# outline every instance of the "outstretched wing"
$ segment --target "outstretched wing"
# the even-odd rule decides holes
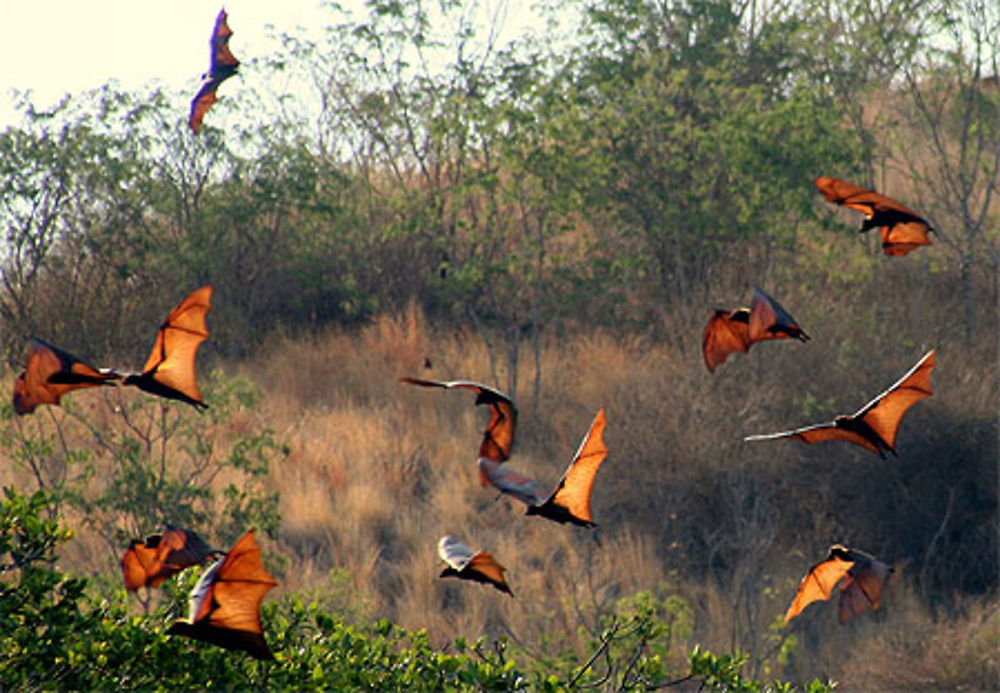
[[[715,310],[704,331],[702,344],[704,360],[710,372],[714,373],[715,368],[725,361],[729,354],[738,351],[744,353],[748,351],[751,343],[748,330],[749,310],[744,307],[733,311]]]
[[[40,404],[59,405],[62,396],[73,390],[111,384],[113,380],[120,379],[120,374],[100,371],[67,352],[38,338],[31,338],[28,343],[28,352],[24,370],[15,380],[13,394],[13,403],[16,413],[20,415],[31,413]]]
[[[749,314],[748,332],[750,344],[766,339],[783,338],[794,338],[804,342],[811,338],[800,328],[795,320],[775,299],[759,288],[755,288]]]
[[[216,91],[221,83],[236,73],[240,63],[233,55],[228,46],[229,40],[233,33],[227,22],[227,14],[224,9],[218,14],[210,41],[210,71],[205,75],[206,81],[192,101],[188,124],[195,133],[199,131],[204,115],[217,100]]]
[[[577,452],[552,495],[538,509],[531,509],[532,514],[539,514],[561,522],[569,521],[582,526],[594,526],[590,505],[593,486],[597,472],[608,455],[608,451],[603,441],[603,433],[606,421],[603,407],[595,417]]]
[[[205,286],[196,290],[181,302],[169,315],[167,319],[160,327],[153,348],[141,374],[126,378],[125,384],[133,384],[153,394],[186,402],[198,408],[206,408],[196,382],[195,360],[198,348],[208,337],[206,315],[210,308],[212,286]]]
[[[893,212],[919,220],[923,220],[918,214],[894,200],[873,190],[852,184],[833,177],[822,177],[815,178],[815,185],[828,201],[861,212],[871,219],[877,211]]]
[[[457,571],[462,571],[471,561],[475,554],[471,549],[452,535],[445,535],[438,541],[438,554],[440,558],[452,568]]]
[[[501,492],[514,497],[530,506],[539,505],[542,501],[544,488],[540,482],[518,473],[501,463],[485,458],[480,458],[478,462],[481,477]]]
[[[472,581],[491,584],[497,589],[513,596],[504,576],[506,569],[488,552],[475,552],[451,535],[446,535],[439,540],[438,547],[439,556],[447,563],[448,567],[441,573],[439,577],[455,577]]]
[[[801,581],[795,597],[787,611],[784,619],[786,624],[799,614],[810,604],[815,601],[829,599],[835,587],[847,575],[854,562],[832,555],[825,560],[814,565]]]
[[[876,444],[854,431],[839,427],[832,421],[831,423],[818,424],[772,434],[754,435],[745,437],[744,441],[750,442],[788,438],[795,439],[808,444],[834,440],[840,440],[857,444],[881,456],[883,455]]]
[[[448,381],[439,381],[405,377],[400,379],[404,383],[425,387],[454,388],[462,388],[471,390],[476,393],[476,405],[487,405],[490,410],[490,419],[485,429],[479,452],[480,457],[503,463],[509,458],[513,444],[517,413],[516,407],[510,398],[497,390],[476,382],[464,380]],[[484,478],[483,485],[487,485]]]
[[[901,421],[908,409],[921,400],[932,395],[931,375],[936,363],[936,350],[931,350],[926,354],[905,374],[884,392],[863,407],[850,418],[862,420],[883,439],[890,449],[894,449],[897,432]]]

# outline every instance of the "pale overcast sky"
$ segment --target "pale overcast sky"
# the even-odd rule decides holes
[[[32,89],[34,103],[42,109],[56,102],[62,95],[98,88],[115,80],[121,89],[132,90],[156,85],[171,90],[196,92],[208,64],[208,42],[216,15],[224,4],[234,33],[230,45],[235,55],[244,61],[273,52],[278,44],[269,37],[268,25],[273,25],[273,33],[320,33],[323,24],[336,20],[337,15],[321,6],[321,0],[163,0],[0,0],[0,129],[8,125],[15,119],[11,90]],[[507,38],[537,23],[528,0],[510,0],[504,25]],[[357,17],[364,16],[363,0],[341,0],[341,5],[354,11]],[[501,0],[479,0],[481,6],[494,9]]]

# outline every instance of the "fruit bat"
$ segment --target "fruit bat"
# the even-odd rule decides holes
[[[278,584],[262,565],[259,549],[252,530],[242,536],[225,556],[206,570],[190,594],[189,602],[190,612],[188,620],[177,620],[167,629],[167,634],[193,638],[229,649],[245,651],[257,659],[270,660],[274,658],[264,639],[260,616],[260,605],[267,592]]]
[[[813,601],[828,600],[839,584],[838,619],[841,624],[869,610],[878,610],[883,589],[893,568],[889,565],[864,552],[837,544],[830,547],[828,558],[812,566],[801,582],[795,597],[785,615],[785,624],[798,615]]]
[[[538,515],[560,523],[568,522],[585,527],[596,527],[591,514],[590,504],[592,489],[597,472],[608,453],[603,441],[603,433],[605,426],[605,414],[602,408],[597,414],[580,446],[555,489],[545,497],[545,487],[539,482],[522,475],[486,457],[479,460],[480,471],[490,484],[503,493],[513,496],[527,505],[526,515]]]
[[[197,134],[201,126],[202,120],[205,114],[217,101],[216,90],[222,82],[236,74],[240,63],[233,55],[230,50],[228,44],[230,38],[233,33],[227,23],[227,13],[223,8],[218,15],[215,23],[210,41],[210,70],[202,76],[205,82],[192,101],[189,119],[189,126]]]
[[[903,256],[920,246],[932,245],[927,233],[934,230],[926,220],[911,210],[892,199],[872,190],[848,183],[836,178],[822,176],[815,179],[815,185],[828,201],[862,212],[865,217],[862,225],[861,233],[879,227],[881,231],[883,253],[892,256]]]
[[[198,346],[209,337],[205,319],[210,306],[212,286],[204,286],[194,291],[175,308],[160,327],[151,353],[141,373],[126,374],[123,382],[155,395],[188,403],[198,409],[205,409],[209,406],[204,403],[196,382],[195,359]]]
[[[513,445],[517,411],[511,399],[499,391],[479,383],[464,380],[448,381],[436,381],[405,377],[400,380],[405,383],[424,387],[461,388],[469,389],[476,393],[475,405],[488,405],[490,410],[490,419],[486,427],[478,456],[501,464],[508,459]],[[484,487],[488,482],[485,476],[481,476],[481,482]]]
[[[755,288],[751,306],[738,308],[730,311],[719,309],[714,312],[703,333],[703,356],[707,367],[711,373],[732,353],[737,351],[746,353],[754,343],[770,339],[794,338],[806,343],[810,338],[797,324],[795,320],[775,299],[759,288]]]
[[[442,578],[454,577],[492,585],[498,590],[513,596],[511,591],[504,577],[506,570],[490,553],[482,551],[475,552],[451,535],[446,535],[439,540],[438,547],[438,555],[448,565],[438,576]]]
[[[211,548],[193,530],[176,528],[169,525],[164,533],[148,536],[145,541],[133,540],[120,561],[127,591],[136,591],[141,587],[153,588],[157,587],[170,577],[188,567],[202,563],[219,552]]]
[[[41,404],[59,405],[61,397],[72,390],[107,385],[121,378],[119,374],[106,369],[96,369],[69,353],[38,338],[31,338],[28,343],[28,352],[25,367],[15,380],[13,392],[13,406],[18,416],[30,413]]]
[[[935,365],[935,350],[931,350],[923,357],[901,378],[885,391],[852,415],[838,415],[833,422],[814,425],[773,434],[748,436],[745,441],[772,440],[782,438],[794,438],[809,444],[829,440],[842,440],[860,445],[885,459],[885,449],[896,455],[895,442],[899,424],[909,408],[924,398],[932,395],[931,375]]]

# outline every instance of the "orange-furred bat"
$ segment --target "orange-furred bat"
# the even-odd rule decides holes
[[[127,590],[136,591],[141,587],[155,588],[173,575],[191,566],[202,563],[215,554],[220,552],[211,548],[193,530],[176,528],[169,525],[164,533],[148,536],[145,541],[133,540],[120,561],[123,571],[124,582]]]
[[[935,350],[931,350],[923,357],[901,378],[884,392],[853,414],[837,416],[833,422],[819,424],[773,434],[748,436],[745,441],[773,440],[783,438],[793,438],[809,444],[829,440],[842,440],[860,445],[884,458],[886,449],[896,455],[895,442],[899,424],[909,408],[924,398],[932,395],[931,375],[935,365]]]
[[[828,201],[856,210],[864,214],[865,218],[862,225],[861,232],[880,227],[883,253],[892,256],[903,256],[920,246],[932,245],[927,233],[934,230],[926,220],[913,211],[888,197],[869,189],[842,181],[836,178],[822,176],[815,179],[815,185]]]
[[[703,333],[703,356],[707,367],[711,373],[732,353],[737,351],[747,353],[753,344],[764,340],[794,338],[806,343],[810,338],[798,325],[794,318],[772,297],[759,288],[755,288],[751,306],[738,308],[730,311],[719,309],[714,312]]]
[[[479,452],[479,457],[501,463],[508,459],[513,445],[517,411],[511,399],[499,391],[479,383],[464,380],[448,381],[437,381],[405,377],[400,380],[405,383],[424,387],[457,388],[469,389],[476,393],[475,405],[488,405],[490,412],[490,418],[484,433]],[[488,483],[485,477],[481,475],[481,482],[484,487]]]
[[[189,637],[230,649],[245,651],[258,659],[269,660],[274,658],[264,639],[260,616],[260,605],[267,592],[278,584],[262,565],[259,549],[252,529],[242,537],[223,558],[206,570],[190,594],[190,614],[188,620],[177,620],[167,629],[168,634]]]
[[[785,615],[785,623],[798,616],[811,602],[830,599],[835,588],[839,586],[838,619],[841,624],[869,610],[876,610],[880,608],[881,595],[889,575],[894,570],[891,566],[862,551],[836,544],[830,547],[829,557],[812,566],[801,582],[795,597]]]
[[[441,578],[454,577],[491,585],[500,591],[513,596],[504,576],[506,568],[497,562],[493,555],[485,551],[474,552],[467,546],[451,535],[446,535],[439,540],[438,547],[438,555],[448,566],[439,574]]]
[[[107,385],[121,378],[119,374],[106,369],[96,369],[69,353],[38,338],[31,338],[28,343],[28,353],[24,369],[15,380],[13,392],[13,404],[16,414],[21,415],[33,412],[37,406],[44,404],[59,405],[61,397],[72,390]]]
[[[189,126],[195,133],[199,132],[204,115],[217,101],[216,91],[222,82],[236,74],[240,63],[231,52],[228,45],[229,40],[233,33],[227,23],[227,14],[224,9],[219,12],[216,20],[210,41],[210,70],[203,76],[205,82],[192,101],[189,118]]]
[[[609,453],[603,442],[603,433],[605,426],[605,414],[602,408],[595,417],[577,452],[554,490],[545,497],[545,489],[539,482],[517,473],[507,467],[487,458],[479,459],[480,471],[495,488],[524,502],[527,506],[526,515],[538,515],[560,523],[568,522],[585,527],[595,527],[590,508],[591,495],[596,474]]]
[[[206,315],[210,307],[212,286],[204,286],[194,291],[175,308],[160,327],[151,353],[141,373],[127,374],[123,381],[125,385],[133,385],[151,394],[188,403],[200,410],[209,407],[204,403],[196,382],[195,359],[198,346],[209,337],[206,324]]]

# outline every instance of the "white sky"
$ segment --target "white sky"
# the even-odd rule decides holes
[[[324,24],[336,20],[337,14],[321,7],[320,0],[109,0],[0,0],[0,129],[18,121],[13,107],[12,90],[32,90],[35,105],[44,110],[65,94],[95,89],[114,81],[119,88],[130,91],[154,86],[195,93],[208,66],[208,42],[216,15],[224,4],[234,34],[229,43],[235,55],[244,61],[273,52],[279,45],[268,34],[295,33],[319,37]],[[510,0],[505,25],[507,37],[538,23],[526,0]],[[365,16],[362,0],[340,0],[359,17]],[[483,0],[482,4],[495,7],[500,0]]]

